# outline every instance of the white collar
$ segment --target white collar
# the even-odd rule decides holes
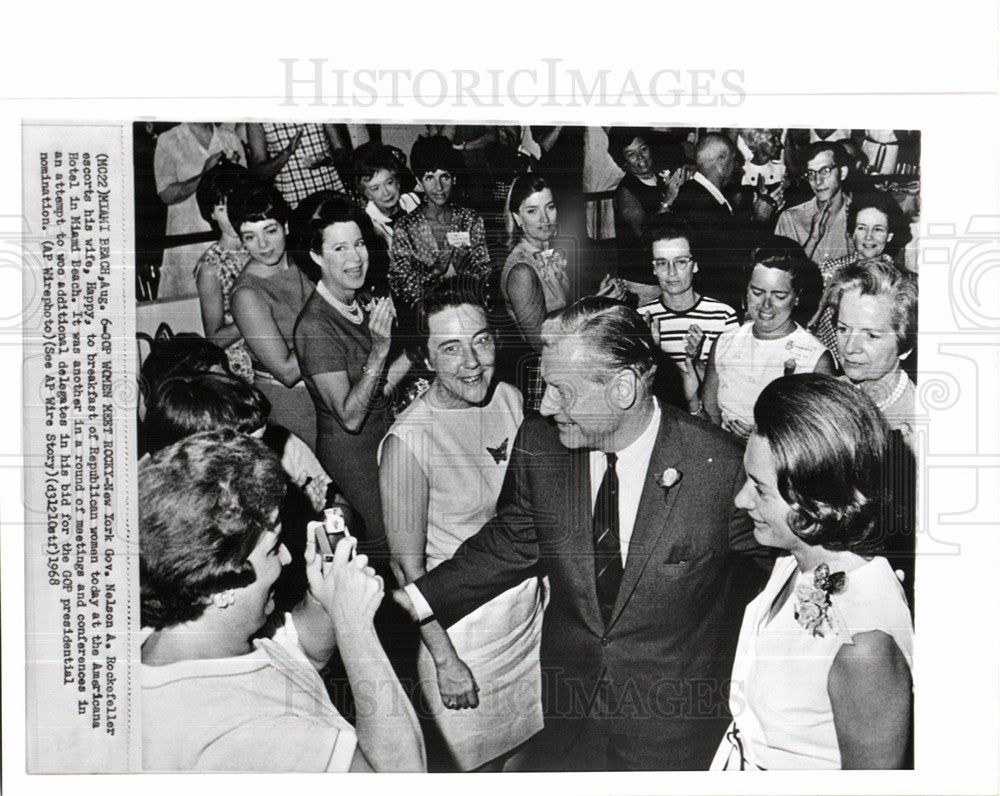
[[[638,438],[621,450],[617,451],[618,462],[626,465],[641,462],[647,464],[656,440],[661,421],[662,413],[658,401],[653,397],[653,413],[647,426]],[[606,452],[600,451],[591,451],[604,458]]]
[[[719,204],[727,207],[732,213],[732,208],[729,202],[716,186],[700,172],[695,172],[694,180],[706,188]]]

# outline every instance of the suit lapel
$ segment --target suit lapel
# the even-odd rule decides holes
[[[683,478],[671,488],[665,489],[657,483],[662,473],[670,467],[676,468],[683,460],[682,446],[678,444],[678,424],[675,418],[665,411],[662,416],[659,432],[650,459],[629,546],[629,550],[623,577],[609,625],[614,623],[634,590],[660,538],[665,530],[679,491],[684,487]]]

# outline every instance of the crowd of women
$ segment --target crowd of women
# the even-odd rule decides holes
[[[794,239],[773,235],[774,217],[732,254],[726,276],[740,307],[709,294],[699,281],[699,253],[718,247],[709,227],[689,223],[674,206],[683,186],[698,175],[693,150],[660,145],[654,131],[611,129],[609,151],[626,174],[615,197],[617,248],[581,236],[583,205],[562,168],[548,170],[542,145],[513,160],[504,202],[462,204],[466,144],[432,133],[418,139],[409,153],[371,141],[337,164],[342,183],[288,197],[302,180],[277,180],[309,130],[288,130],[274,142],[253,125],[251,170],[229,157],[204,162],[193,192],[200,214],[218,236],[194,268],[205,334],[159,341],[144,365],[140,485],[145,751],[148,767],[304,770],[417,770],[428,766],[421,731],[429,735],[432,767],[456,770],[517,770],[519,751],[543,725],[538,646],[548,591],[540,571],[446,630],[433,620],[414,628],[382,598],[385,586],[405,585],[450,556],[493,515],[518,427],[545,392],[538,366],[542,320],[586,295],[602,295],[630,305],[644,318],[661,353],[656,397],[719,426],[746,446],[747,481],[736,502],[754,519],[758,541],[779,551],[770,583],[747,609],[733,674],[744,690],[731,698],[743,713],[721,744],[718,765],[734,767],[732,749],[761,768],[903,767],[910,737],[912,641],[912,467],[905,464],[915,444],[916,277],[903,266],[901,212],[891,193],[860,182],[847,197],[846,256],[816,264]],[[786,173],[778,147],[749,192],[780,209],[819,178]],[[885,721],[871,728],[843,724],[857,676],[878,682]],[[325,558],[317,549],[315,521],[333,504],[343,507],[352,536]],[[283,705],[288,682],[308,706]],[[833,706],[829,727],[808,722]],[[754,131],[732,131],[733,147]]]

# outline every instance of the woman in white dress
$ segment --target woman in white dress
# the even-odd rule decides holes
[[[758,542],[791,554],[778,558],[766,588],[746,609],[733,668],[730,705],[734,718],[713,762],[713,768],[732,770],[774,769],[905,768],[912,718],[913,625],[903,591],[887,560],[870,552],[878,541],[878,523],[882,507],[889,434],[883,419],[869,398],[838,379],[818,374],[798,374],[777,379],[763,390],[754,409],[755,427],[743,459],[748,479],[734,501],[752,518]]]
[[[746,317],[743,325],[718,337],[710,354],[701,394],[705,413],[716,424],[743,440],[748,438],[753,426],[753,407],[762,389],[773,380],[789,373],[817,372],[832,374],[835,366],[832,356],[823,344],[796,321],[795,316],[809,318],[819,295],[819,275],[815,265],[809,261],[794,240],[774,235],[752,253],[746,273]]]
[[[493,516],[512,446],[523,417],[521,392],[501,381],[493,385],[495,344],[485,310],[476,298],[458,288],[458,280],[449,280],[423,300],[421,329],[427,365],[434,374],[432,387],[406,409],[384,439],[380,453],[380,474],[384,521],[397,579],[407,584],[452,556],[456,549]],[[516,749],[542,728],[539,644],[546,589],[539,577],[531,577],[493,599],[445,631],[435,620],[423,625],[418,667],[426,707],[434,719],[457,766],[463,770],[499,770]]]

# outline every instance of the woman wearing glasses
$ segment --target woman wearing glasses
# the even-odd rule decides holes
[[[699,267],[692,253],[692,230],[686,221],[660,215],[644,230],[644,238],[652,258],[652,271],[659,285],[660,293],[656,300],[639,307],[637,312],[644,317],[661,349],[678,367],[682,375],[689,410],[696,415],[702,410],[698,392],[705,378],[709,354],[717,338],[724,332],[737,330],[739,326],[735,310],[727,304],[697,292],[693,284]]]

